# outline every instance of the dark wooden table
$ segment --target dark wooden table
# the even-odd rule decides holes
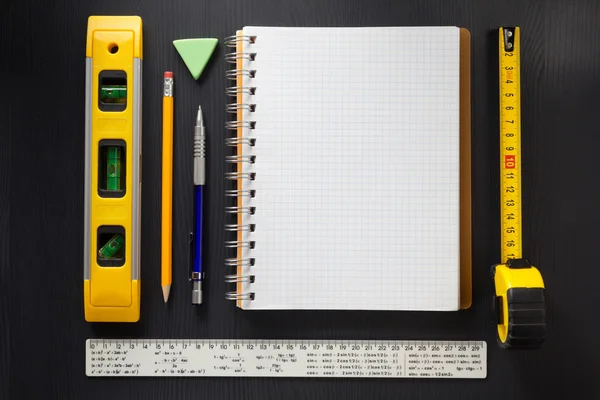
[[[534,1],[501,0],[327,1],[322,0],[282,1],[141,1],[120,2],[4,0],[0,8],[0,399],[306,399],[364,399],[387,398],[418,399],[537,399],[584,395],[588,399],[600,397],[600,352],[596,342],[599,333],[600,163],[600,3],[592,0]],[[474,303],[470,310],[451,313],[378,312],[241,312],[224,299],[224,180],[226,84],[223,39],[245,25],[314,26],[455,25],[468,28],[472,32],[473,212]],[[144,21],[143,120],[142,319],[135,325],[85,323],[82,299],[85,39],[88,15],[138,14]],[[84,370],[84,340],[93,337],[181,338],[484,339],[489,343],[488,378],[484,380],[202,379],[87,379]],[[507,352],[497,348],[489,311],[492,289],[488,267],[499,260],[497,29],[501,24],[522,26],[525,249],[530,260],[541,269],[547,286],[548,322],[547,342],[541,351]],[[192,309],[187,278],[187,232],[192,228],[192,193],[191,130],[198,103],[204,108],[209,144],[206,304],[199,310]],[[172,68],[177,79],[174,199],[174,285],[169,305],[162,304],[159,266],[162,72]],[[216,37],[221,41],[202,77],[194,83],[171,43],[175,38]]]

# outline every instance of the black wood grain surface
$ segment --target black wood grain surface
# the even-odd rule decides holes
[[[0,10],[0,399],[378,399],[538,399],[582,396],[600,398],[599,301],[600,183],[600,3],[592,0],[417,0],[403,1],[381,0],[291,0],[65,1],[4,0]],[[458,25],[472,32],[473,188],[473,306],[467,311],[448,313],[400,312],[242,312],[225,300],[224,205],[226,87],[223,39],[245,25],[310,26]],[[84,321],[82,296],[85,42],[87,17],[91,15],[141,15],[144,25],[142,251],[142,318],[138,324],[89,324]],[[84,340],[92,337],[177,338],[436,339],[472,339],[489,341],[487,380],[234,379],[192,378],[87,379],[84,370]],[[522,69],[525,255],[542,270],[547,288],[549,333],[544,348],[533,352],[506,352],[497,348],[489,312],[492,288],[488,267],[499,261],[497,27],[516,24],[522,28]],[[203,107],[209,140],[206,243],[207,277],[204,307],[192,309],[187,279],[188,233],[192,227],[192,126],[198,104]],[[174,197],[174,280],[170,303],[163,305],[160,287],[161,73],[169,68],[176,74]],[[194,82],[170,42],[176,38],[217,37],[221,42],[201,78]]]

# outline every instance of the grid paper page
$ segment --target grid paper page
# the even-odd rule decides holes
[[[244,61],[244,68],[256,71],[255,78],[244,78],[244,86],[256,87],[255,95],[244,95],[244,102],[257,105],[254,112],[244,112],[243,120],[256,122],[255,130],[244,129],[244,136],[256,138],[255,147],[244,146],[244,154],[256,156],[255,163],[244,167],[244,172],[255,172],[255,180],[243,184],[244,189],[255,190],[255,197],[247,200],[245,205],[257,208],[254,215],[244,217],[244,223],[255,224],[255,231],[243,234],[244,239],[255,241],[255,248],[243,251],[245,257],[254,258],[254,265],[243,270],[255,276],[255,283],[243,285],[244,292],[255,292],[255,300],[242,302],[245,309],[360,309],[383,310],[458,310],[459,301],[459,27],[364,28],[286,28],[246,27],[243,34],[257,37],[254,43],[245,45],[244,51],[256,54],[255,59]]]

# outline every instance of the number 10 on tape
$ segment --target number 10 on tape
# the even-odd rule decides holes
[[[515,169],[516,167],[516,156],[514,155],[505,155],[504,160],[504,168],[507,169]]]

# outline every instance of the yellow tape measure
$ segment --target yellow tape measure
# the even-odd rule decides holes
[[[500,147],[500,160],[501,264],[493,265],[492,270],[495,286],[495,299],[498,341],[500,346],[506,348],[538,348],[544,341],[546,328],[545,311],[545,292],[543,280],[538,270],[529,264],[528,260],[523,258],[522,230],[521,155],[521,112],[520,89],[520,31],[518,27],[499,29]]]

